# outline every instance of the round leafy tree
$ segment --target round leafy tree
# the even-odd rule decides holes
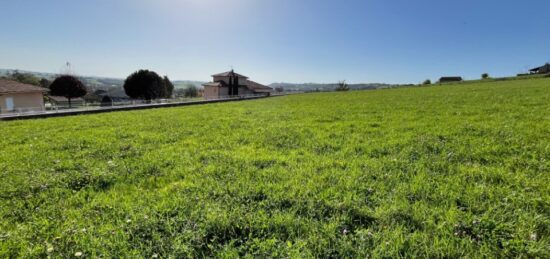
[[[50,95],[55,96],[62,96],[68,99],[70,109],[71,107],[71,99],[76,98],[82,97],[87,94],[86,88],[82,82],[77,78],[73,76],[67,75],[63,75],[58,77],[51,83],[50,88]]]
[[[130,97],[134,99],[143,99],[149,101],[153,99],[162,98],[166,96],[166,85],[164,79],[156,73],[152,71],[146,70],[140,70],[130,75],[125,81],[123,86],[126,94]]]

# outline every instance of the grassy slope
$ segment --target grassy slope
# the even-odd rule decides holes
[[[297,256],[430,256],[550,256],[550,146],[550,78],[504,82],[358,92],[307,94],[236,103],[0,123],[0,174],[0,257],[12,255],[43,255],[68,256],[81,251],[87,256],[210,256],[214,255]]]

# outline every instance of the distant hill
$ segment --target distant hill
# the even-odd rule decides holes
[[[79,76],[86,86],[94,90],[99,90],[99,89],[107,91],[113,94],[113,96],[124,96],[124,91],[122,88],[125,79],[94,76]],[[337,87],[337,83],[294,83],[281,82],[277,83],[273,83],[268,86],[275,88],[281,87],[288,91],[332,91]],[[355,90],[367,90],[389,88],[405,86],[406,85],[396,85],[380,83],[366,83],[362,84],[349,84],[350,89]],[[12,69],[0,69],[0,76],[4,76],[17,71],[21,73],[30,73],[37,77],[52,80],[55,78],[56,74]],[[184,80],[174,80],[173,83],[176,88],[186,88],[192,85],[198,88],[202,88],[202,84],[207,83],[202,81]]]
[[[55,75],[55,74],[39,72],[35,72],[22,70],[14,69],[0,69],[0,77],[2,76],[6,76],[13,73],[17,71],[21,73],[26,73],[31,74],[35,76],[40,78],[53,79]]]
[[[98,90],[104,90],[108,92],[111,96],[116,97],[126,97],[123,87],[124,79],[118,78],[114,78],[94,76],[79,76],[83,83],[93,91]],[[17,71],[21,73],[26,73],[31,74],[39,78],[45,78],[49,80],[53,80],[57,74],[31,71],[20,70],[14,69],[0,69],[0,76],[6,76],[13,73]],[[175,88],[186,88],[192,85],[201,88],[204,82],[199,81],[181,80],[173,81]]]
[[[122,87],[124,80],[117,78],[100,77],[94,76],[78,76],[87,86],[92,87]],[[44,78],[52,80],[59,74],[40,72],[31,71],[12,69],[0,69],[0,76],[4,76],[8,75],[17,71],[21,73],[28,73],[40,78]]]
[[[310,83],[297,84],[295,83],[286,83],[282,82],[280,83],[274,83],[269,85],[270,87],[275,88],[281,87],[288,91],[333,91],[338,85],[335,83],[330,84]],[[365,83],[363,84],[348,84],[349,88],[353,90],[370,90],[377,89],[390,88],[404,86],[406,85],[396,85],[380,83]]]

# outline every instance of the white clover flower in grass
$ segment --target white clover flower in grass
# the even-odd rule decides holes
[[[77,252],[73,255],[76,257],[80,257],[84,254],[81,252]]]

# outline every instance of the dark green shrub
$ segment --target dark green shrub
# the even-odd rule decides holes
[[[111,97],[107,95],[103,97],[101,101],[101,105],[99,106],[104,107],[109,107],[113,105],[113,101]]]
[[[51,83],[48,79],[44,78],[43,78],[41,79],[40,79],[39,83],[41,87],[45,88],[49,88]]]
[[[184,96],[186,97],[193,98],[198,96],[198,88],[196,86],[192,85],[190,86],[184,90]]]
[[[10,79],[21,83],[33,85],[38,86],[42,85],[41,84],[40,78],[37,77],[30,73],[22,73],[16,70],[8,76],[8,79]]]

